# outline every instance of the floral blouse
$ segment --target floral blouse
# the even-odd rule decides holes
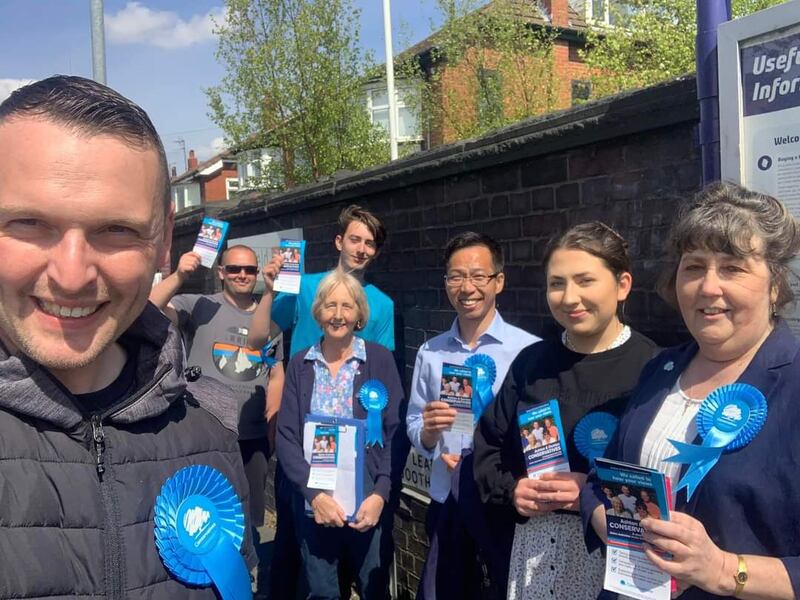
[[[311,414],[351,418],[353,417],[353,407],[354,379],[360,367],[366,360],[365,342],[360,337],[353,337],[352,356],[346,360],[337,373],[334,379],[323,356],[319,342],[310,348],[304,359],[314,361],[315,381],[311,399],[310,410]]]

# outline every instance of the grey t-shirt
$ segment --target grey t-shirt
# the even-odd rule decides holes
[[[229,387],[235,394],[239,407],[239,439],[244,440],[266,437],[267,431],[265,412],[266,385],[270,368],[262,359],[261,352],[246,348],[246,342],[252,313],[238,308],[227,301],[222,293],[212,295],[183,294],[175,296],[170,303],[176,310],[188,354],[187,364],[200,366],[204,375],[212,377]],[[272,321],[267,356],[278,361],[283,361],[283,346],[282,333],[276,324]]]

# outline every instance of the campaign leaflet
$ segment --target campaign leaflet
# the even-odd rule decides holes
[[[557,400],[551,399],[550,401],[533,406],[523,411],[518,414],[518,421],[520,437],[526,467],[529,478],[538,478],[542,473],[551,472],[570,472],[570,467],[566,447],[566,443]]]
[[[305,240],[297,240],[281,239],[279,247],[272,247],[272,256],[281,255],[284,260],[283,264],[274,282],[274,291],[292,294],[298,294],[300,289],[301,277],[305,246]]]
[[[325,490],[344,510],[348,521],[353,520],[364,497],[364,468],[366,421],[362,420],[306,414],[304,418],[303,431],[303,456],[313,471],[314,478],[321,475],[323,480],[320,484],[329,487],[331,475],[327,475],[329,481],[323,481],[327,474],[318,472],[325,470],[334,470],[325,465],[335,460],[335,486]],[[313,517],[313,510],[306,500],[304,504],[306,516]],[[327,435],[327,447],[323,441]],[[309,488],[311,483],[317,484],[317,481],[309,481]],[[331,436],[335,436],[331,445]]]
[[[339,426],[334,424],[316,424],[314,431],[314,438],[312,443],[309,478],[307,488],[332,491],[336,489],[338,458]]]
[[[192,251],[201,256],[201,264],[206,267],[211,268],[215,261],[227,235],[229,223],[209,217],[204,217],[197,239]]]
[[[475,378],[474,369],[466,366],[447,363],[443,363],[442,367],[440,395],[439,400],[445,402],[457,411],[456,419],[450,429],[451,432],[465,434],[472,436],[474,429],[474,416],[472,404],[473,390],[473,382]]]
[[[671,579],[669,575],[655,567],[645,554],[643,547],[643,530],[638,523],[646,517],[668,520],[671,501],[668,479],[661,472],[639,466],[603,458],[595,458],[597,473],[604,496],[608,539],[604,589],[641,600],[669,600],[671,595]]]

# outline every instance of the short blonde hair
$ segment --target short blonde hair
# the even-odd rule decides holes
[[[359,315],[358,320],[360,324],[356,329],[358,330],[363,329],[369,318],[369,307],[364,289],[358,280],[354,276],[339,269],[336,269],[322,279],[318,286],[317,291],[311,309],[313,317],[318,324],[322,325],[321,320],[321,311],[325,300],[337,286],[342,285],[346,288],[354,300]]]

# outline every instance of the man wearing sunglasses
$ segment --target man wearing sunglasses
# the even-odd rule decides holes
[[[247,342],[249,324],[257,305],[253,293],[259,272],[258,259],[253,249],[243,245],[228,247],[221,257],[216,271],[223,287],[221,292],[211,295],[183,294],[175,295],[190,274],[200,267],[200,256],[192,251],[181,256],[176,271],[151,290],[150,298],[182,331],[188,356],[188,364],[199,366],[203,374],[214,378],[229,387],[237,398],[239,411],[239,444],[250,489],[251,518],[254,528],[263,525],[268,457],[274,448],[275,415],[283,385],[283,343],[281,331],[273,321],[263,355],[260,348],[249,348]]]

